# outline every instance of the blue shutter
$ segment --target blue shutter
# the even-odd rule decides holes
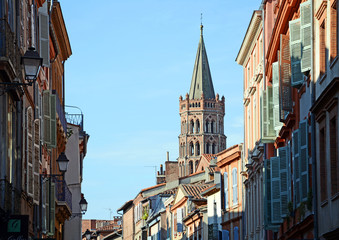
[[[229,240],[229,231],[227,230],[222,230],[222,240]]]
[[[308,129],[308,125],[307,120],[306,120],[299,122],[299,168],[300,174],[299,172],[300,180],[300,185],[299,183],[300,191],[299,189],[300,195],[300,201],[307,201],[308,189],[309,189],[308,178]]]
[[[280,162],[279,160],[280,166],[280,192],[281,212],[281,217],[286,217],[288,213],[288,207],[287,209],[288,199],[288,172],[287,174],[288,168],[288,164],[287,153],[288,147],[287,146],[279,148],[279,154]]]
[[[234,239],[233,237],[234,240],[239,240],[239,232],[238,227],[234,227],[234,237],[233,235]]]
[[[300,179],[299,154],[299,129],[293,132],[292,139],[292,153],[293,159],[292,157],[293,163],[293,172],[294,198],[295,207],[298,207],[300,203]]]
[[[281,216],[280,187],[280,170],[279,157],[271,157],[270,161],[271,163],[271,202],[272,200],[271,209],[271,217],[272,223],[280,223],[281,221]]]
[[[271,178],[270,167],[270,163],[269,159],[265,159],[264,162],[264,216],[265,226],[268,226],[271,222]]]

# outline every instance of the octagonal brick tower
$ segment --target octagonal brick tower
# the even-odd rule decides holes
[[[179,112],[181,120],[181,132],[179,136],[179,156],[178,160],[180,177],[186,176],[195,172],[202,154],[216,154],[226,148],[226,137],[224,134],[224,130],[225,100],[223,96],[220,101],[218,94],[215,94],[203,38],[203,25],[200,25],[201,31],[200,38],[193,73],[190,90],[184,99],[180,95],[179,102]]]

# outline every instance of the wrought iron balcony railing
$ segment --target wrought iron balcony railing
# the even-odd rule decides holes
[[[5,19],[0,19],[0,69],[3,70],[7,71],[10,75],[8,81],[9,81],[17,77],[20,71],[20,58],[21,56],[20,51],[17,44],[17,40],[8,23]]]
[[[83,114],[70,114],[66,113],[66,119],[68,123],[80,126],[82,132],[84,130],[83,127]]]
[[[72,194],[69,189],[65,181],[63,180],[58,179],[54,179],[56,188],[56,197],[57,201],[61,202],[65,202],[67,204],[71,211],[72,211]]]

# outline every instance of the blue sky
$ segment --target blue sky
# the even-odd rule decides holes
[[[61,4],[73,54],[65,63],[66,97],[66,104],[80,107],[84,114],[84,128],[90,136],[87,155],[84,161],[84,177],[82,190],[89,204],[85,219],[109,219],[123,203],[135,197],[140,190],[155,184],[154,166],[158,166],[166,160],[166,152],[170,151],[170,160],[175,160],[178,156],[178,136],[180,131],[179,96],[184,96],[189,90],[200,33],[200,13],[203,13],[204,39],[209,61],[215,92],[225,97],[225,131],[228,147],[243,141],[243,107],[242,103],[243,85],[242,67],[237,64],[235,60],[253,12],[260,4],[261,0],[244,0],[240,1],[220,0],[104,0],[98,4],[89,0],[71,1],[61,0]]]

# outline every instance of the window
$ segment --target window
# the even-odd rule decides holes
[[[233,205],[239,204],[238,203],[237,187],[237,168],[233,168],[232,172],[232,176],[233,190]]]
[[[335,104],[331,109],[329,112],[329,128],[330,154],[331,184],[331,195],[333,196],[337,193],[339,192],[339,176],[338,169],[339,171],[338,163],[339,165],[338,156],[338,140],[337,142],[338,137],[337,133],[338,129],[337,124],[338,120],[337,115],[337,104]]]
[[[320,198],[321,196],[321,201],[323,201],[327,199],[327,183],[326,178],[327,180],[326,161],[326,142],[325,144],[326,138],[325,124],[325,120],[324,118],[322,126],[320,126],[319,137],[319,143],[320,149],[319,153],[320,167],[320,187],[321,191]]]
[[[196,161],[195,162],[195,170],[196,172],[198,167],[199,161],[198,160]]]
[[[214,142],[212,145],[212,154],[216,154],[216,145]]]
[[[206,120],[205,127],[205,132],[208,133],[209,131],[209,122],[210,121]]]
[[[199,133],[200,133],[200,123],[198,119],[196,122],[196,132]]]
[[[208,141],[206,144],[206,148],[205,153],[208,154],[211,152],[209,150],[210,146],[209,142]]]
[[[200,143],[198,142],[196,142],[195,147],[195,155],[198,156],[200,155]]]
[[[320,26],[320,39],[319,44],[320,44],[319,48],[320,54],[320,77],[321,77],[325,74],[327,66],[327,60],[326,40],[326,28],[325,19],[322,24]]]
[[[191,120],[190,125],[190,132],[193,133],[194,133],[194,122],[195,121]]]
[[[190,161],[189,164],[189,174],[193,174],[193,161]]]
[[[192,141],[190,144],[190,156],[193,156],[194,152],[194,147]]]
[[[214,133],[215,120],[214,122],[212,119],[211,126],[211,133]]]
[[[234,227],[234,234],[233,239],[235,240],[239,240],[239,231],[238,227]]]

